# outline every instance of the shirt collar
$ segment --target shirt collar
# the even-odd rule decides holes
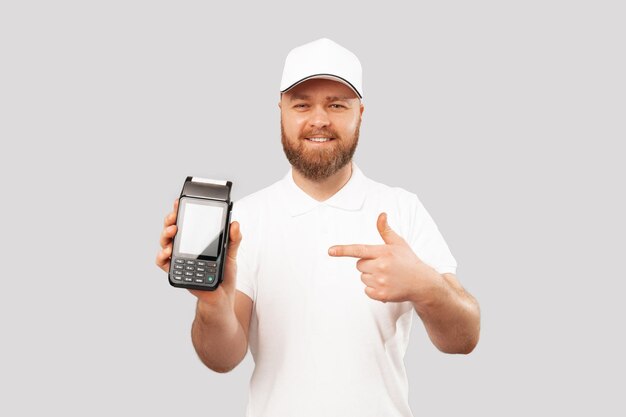
[[[367,186],[367,179],[354,161],[351,161],[352,165],[352,175],[346,184],[332,196],[324,201],[318,201],[310,196],[296,184],[293,178],[293,167],[291,167],[281,182],[285,192],[287,208],[291,216],[296,216],[307,212],[320,205],[326,205],[345,210],[359,210],[362,206],[365,199]]]

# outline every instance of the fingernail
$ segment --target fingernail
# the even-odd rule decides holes
[[[328,252],[329,252],[330,255],[335,255],[336,253],[336,249],[334,248],[330,248]]]

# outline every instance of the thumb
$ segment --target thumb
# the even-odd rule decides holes
[[[233,258],[233,260],[236,260],[239,246],[242,240],[242,234],[240,230],[240,225],[238,221],[233,221],[230,228],[229,232],[229,236],[228,253],[227,251],[228,258]]]
[[[222,285],[223,285],[230,289],[235,287],[235,283],[237,260],[238,249],[242,240],[242,234],[240,230],[240,225],[238,221],[233,221],[230,226],[229,233],[229,239],[224,268],[224,276]]]
[[[387,219],[387,213],[383,212],[379,214],[377,221],[377,227],[379,232],[385,243],[389,244],[393,244],[404,243],[404,239],[395,232],[389,225]]]

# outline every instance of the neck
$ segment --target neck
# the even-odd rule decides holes
[[[352,168],[352,160],[348,164],[331,176],[319,182],[311,180],[303,176],[298,170],[294,169],[292,171],[292,177],[297,186],[307,193],[310,196],[316,200],[321,202],[326,200],[331,197],[343,187],[350,179],[353,171]]]

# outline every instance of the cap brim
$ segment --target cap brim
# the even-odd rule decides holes
[[[308,76],[297,81],[285,89],[281,90],[281,93],[285,93],[294,87],[308,80],[313,79],[326,79],[341,82],[352,89],[357,95],[362,100],[362,96],[358,90],[348,81],[342,77],[331,74],[313,74],[315,75]]]

